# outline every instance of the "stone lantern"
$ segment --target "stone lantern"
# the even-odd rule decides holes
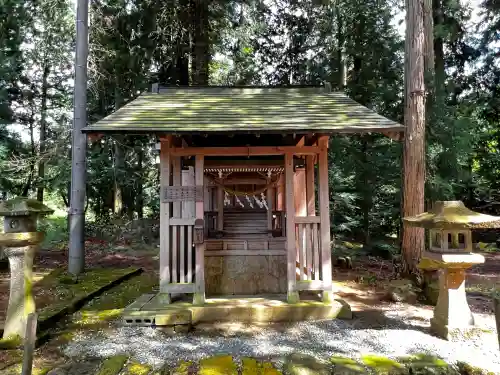
[[[36,249],[44,238],[44,233],[36,231],[38,216],[54,213],[52,210],[37,200],[25,198],[15,198],[10,200],[0,202],[0,216],[4,216],[4,233],[0,233],[0,244],[9,260],[10,272],[10,291],[9,302],[3,336],[4,339],[24,339],[25,333],[27,316],[35,311],[35,305],[32,293],[32,273],[33,261]]]
[[[438,201],[430,211],[411,217],[407,217],[402,220],[406,226],[419,227],[429,230],[429,243],[428,250],[422,256],[422,260],[429,265],[431,269],[439,269],[439,294],[433,317],[431,321],[431,332],[443,338],[448,339],[456,332],[465,331],[474,327],[474,319],[466,299],[465,284],[466,270],[474,265],[484,263],[483,255],[472,253],[472,229],[500,228],[500,217],[481,214],[470,210],[460,201]]]

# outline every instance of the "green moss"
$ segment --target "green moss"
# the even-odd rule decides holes
[[[130,267],[125,269],[105,269],[103,268],[90,270],[80,276],[76,284],[66,284],[60,281],[65,280],[70,276],[65,272],[61,272],[51,277],[52,282],[56,284],[56,290],[54,291],[59,297],[57,302],[43,309],[39,314],[39,321],[43,321],[50,318],[54,315],[59,313],[65,309],[68,309],[70,313],[74,311],[74,306],[82,300],[104,288],[110,284],[132,273],[137,271],[137,268]]]
[[[35,375],[45,375],[53,368],[51,367],[44,367],[42,368],[34,368],[32,374]]]
[[[105,360],[101,366],[97,374],[98,375],[116,375],[120,373],[128,359],[129,358],[125,355],[116,355]]]
[[[199,364],[199,375],[237,375],[238,373],[236,365],[234,362],[232,357],[227,355],[221,355],[208,358],[201,360]]]
[[[349,371],[354,374],[359,372],[360,374],[365,372],[364,366],[355,360],[351,358],[340,356],[335,355],[330,358],[330,362],[333,364],[335,372],[339,372],[341,371],[345,372]]]
[[[123,374],[124,375],[146,375],[150,373],[152,369],[149,365],[145,365],[137,362],[133,362],[128,365],[127,366]]]
[[[133,277],[107,291],[100,296],[87,303],[82,309],[86,311],[109,311],[124,308],[133,302],[142,295],[151,292],[158,284],[158,277],[155,273],[147,272]]]
[[[492,372],[490,372],[481,368],[472,366],[469,364],[463,362],[459,362],[458,361],[457,366],[461,375],[496,375]]]
[[[264,375],[282,375],[282,373],[278,370],[275,367],[271,362],[263,362],[261,368],[261,374]]]
[[[241,375],[281,375],[282,373],[274,367],[274,365],[270,362],[260,362],[252,358],[244,357],[242,360],[242,366]]]
[[[259,367],[258,363],[255,359],[244,357],[246,358],[242,358],[242,371],[241,375],[258,375],[260,371],[259,372]]]
[[[378,374],[388,373],[392,372],[396,372],[396,370],[400,370],[404,368],[404,365],[394,360],[385,357],[373,355],[364,355],[361,359],[362,363],[370,369],[374,370]]]
[[[189,370],[192,365],[192,362],[190,361],[181,361],[176,368],[172,371],[172,375],[187,375],[189,374]],[[169,370],[165,370],[163,373],[167,374]]]
[[[24,216],[32,214],[51,214],[55,211],[45,205],[41,202],[35,199],[31,199],[24,197],[17,197],[15,198],[0,202],[0,216]]]
[[[13,335],[6,338],[4,338],[0,339],[0,349],[6,350],[20,348],[23,344],[23,339],[18,335]]]

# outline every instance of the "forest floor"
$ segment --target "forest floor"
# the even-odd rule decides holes
[[[355,316],[354,324],[364,329],[379,330],[394,326],[394,319],[411,320],[411,326],[397,323],[397,327],[416,328],[426,331],[434,307],[422,304],[393,303],[386,300],[387,284],[394,274],[391,262],[373,257],[358,256],[353,261],[353,269],[342,269],[334,268],[334,275],[336,294],[350,304]],[[124,283],[128,295],[117,297],[113,295],[113,289],[86,305],[82,310],[107,310],[123,308],[142,294],[156,290],[158,277],[158,248],[116,246],[112,252],[107,245],[100,241],[88,241],[87,246],[86,263],[89,268],[97,267],[116,268],[141,267],[145,272]],[[485,264],[477,266],[469,271],[467,285],[467,298],[472,311],[478,315],[477,322],[490,339],[495,336],[495,331],[492,304],[489,294],[496,286],[500,285],[500,252],[483,253],[486,259]],[[54,269],[67,267],[67,250],[44,250],[37,254],[34,267],[36,278],[34,291],[37,308],[43,308],[54,301],[52,290],[42,287],[40,281]],[[63,326],[61,336],[56,336],[37,350],[36,360],[40,364],[61,362],[67,355],[62,350],[69,341],[73,340],[73,336],[65,336],[66,331]],[[0,323],[4,320],[8,299],[9,270],[1,270],[0,275]],[[7,363],[12,353],[0,350],[0,363]],[[78,327],[85,333],[98,328],[90,325]]]

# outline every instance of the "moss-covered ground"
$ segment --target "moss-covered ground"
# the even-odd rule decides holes
[[[319,361],[312,357],[300,355],[292,355],[279,359],[283,365],[278,365],[273,361],[244,357],[237,359],[229,355],[221,355],[204,358],[197,362],[185,361],[180,361],[176,364],[168,364],[161,368],[156,368],[138,361],[125,355],[116,355],[101,360],[93,373],[88,375],[228,375],[413,375],[496,375],[486,371],[461,363],[451,366],[438,358],[427,355],[418,355],[394,359],[370,355],[364,356],[357,360],[341,356],[334,356],[329,359]],[[58,369],[57,374],[76,375],[78,371],[68,369],[68,363],[60,363],[57,367],[46,366],[35,367],[33,374],[42,375],[47,373],[54,368]],[[0,373],[7,375],[20,373],[20,363]],[[80,368],[70,364],[69,368],[76,369]]]

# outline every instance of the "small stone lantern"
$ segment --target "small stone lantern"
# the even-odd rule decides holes
[[[422,256],[422,260],[429,264],[429,268],[439,270],[439,294],[433,317],[431,321],[431,331],[442,338],[449,339],[455,332],[459,332],[474,328],[474,319],[466,299],[465,284],[466,270],[475,265],[484,263],[484,256],[472,252],[472,242],[471,229],[500,228],[500,217],[481,214],[467,209],[461,201],[438,201],[430,211],[411,217],[403,218],[404,224],[408,226],[425,228],[429,230],[429,249]]]
[[[36,231],[38,216],[54,213],[52,210],[37,200],[25,198],[15,198],[10,200],[0,202],[0,216],[4,216],[4,233],[0,233],[0,243],[9,261],[11,278],[10,279],[10,291],[9,302],[3,336],[4,339],[25,339],[26,320],[29,314],[35,312],[35,305],[32,293],[32,273],[33,261],[36,249],[44,238],[44,233]]]

